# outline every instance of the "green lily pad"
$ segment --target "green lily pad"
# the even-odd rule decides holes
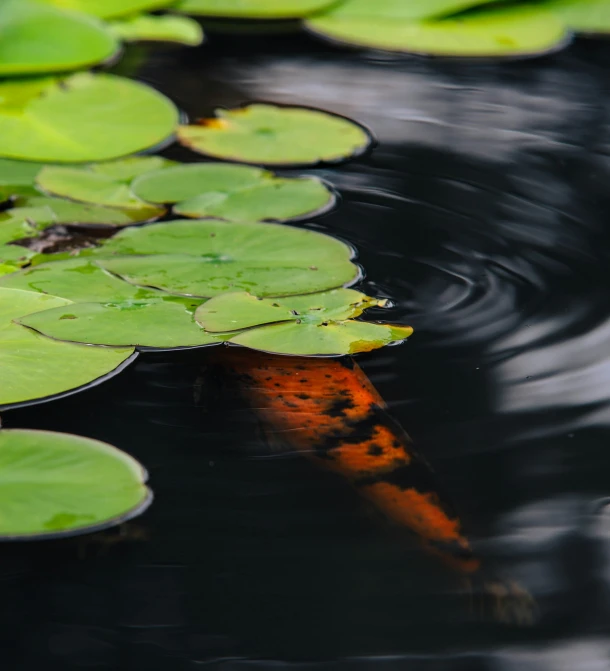
[[[175,0],[40,0],[38,1],[64,9],[74,10],[96,16],[104,19],[108,19],[135,14],[139,12],[158,9],[169,6],[175,2]]]
[[[580,33],[593,34],[603,34],[610,33],[610,2],[606,0],[546,0],[540,5],[552,12],[570,28]]]
[[[213,217],[234,221],[258,221],[267,220],[282,221],[314,215],[331,208],[336,199],[322,182],[315,178],[284,179],[275,177],[272,173],[248,166],[213,163],[183,165],[145,174],[135,180],[131,186],[133,192],[142,199],[150,202],[175,203],[174,212],[179,215],[197,218]]]
[[[38,174],[37,181],[38,186],[48,193],[71,199],[77,201],[137,212],[140,220],[148,220],[163,215],[165,210],[145,202],[133,195],[129,186],[131,179],[121,180],[95,170],[57,166],[46,167]]]
[[[27,0],[3,0],[0,4],[0,75],[7,76],[47,73],[84,67],[107,60],[118,48],[119,42],[106,27],[95,18],[78,13],[61,11],[54,7]]]
[[[123,369],[134,357],[134,348],[112,348],[92,347],[55,341],[38,334],[14,322],[18,318],[28,314],[56,307],[68,306],[70,301],[53,296],[1,287],[0,292],[0,380],[0,410],[46,400],[75,392],[80,388],[101,381]]]
[[[569,39],[569,34],[563,22],[542,7],[516,4],[478,9],[454,16],[435,20],[412,21],[387,15],[377,17],[341,15],[341,7],[336,13],[331,11],[307,21],[306,26],[314,33],[333,41],[361,47],[426,55],[466,57],[511,57],[530,56],[551,52],[566,45]]]
[[[22,317],[18,322],[35,330],[48,337],[64,341],[98,345],[130,346],[160,350],[206,346],[222,343],[226,337],[206,333],[194,320],[194,312],[200,301],[192,302],[168,297],[164,300],[148,301],[128,301],[120,303],[80,303],[69,306],[69,310],[60,307]]]
[[[28,207],[11,209],[4,212],[0,212],[0,244],[6,243],[34,235],[45,227],[54,223],[54,215],[50,208],[42,206],[29,208]]]
[[[216,109],[216,118],[199,120],[198,125],[180,126],[177,131],[178,142],[199,153],[216,158],[258,165],[278,166],[297,165],[313,165],[323,162],[333,163],[360,155],[371,145],[371,137],[359,124],[342,117],[318,110],[299,107],[283,107],[265,104],[254,104],[241,108],[229,110]]]
[[[41,163],[0,158],[0,185],[5,186],[34,186],[36,177],[45,164]]]
[[[1,429],[0,434],[0,540],[29,540],[70,536],[96,531],[119,524],[142,513],[150,504],[153,495],[146,486],[147,474],[144,468],[133,458],[108,444],[74,435],[44,431],[13,429]]]
[[[34,252],[18,245],[0,244],[0,277],[4,275],[11,274],[17,271],[22,267],[28,264],[34,255]]]
[[[269,299],[259,298],[246,292],[227,293],[211,299],[199,307],[194,315],[197,321],[208,333],[227,332],[246,329],[265,324],[285,322],[313,323],[317,324],[330,321],[340,321],[357,317],[368,307],[385,305],[387,300],[373,298],[352,289],[339,288],[331,291],[302,296],[294,296],[282,299]]]
[[[89,258],[85,257],[47,263],[34,266],[0,279],[0,287],[25,290],[32,292],[39,292],[78,302],[107,302],[111,303],[134,302],[146,302],[163,297],[163,293],[135,287],[104,271]]]
[[[297,355],[342,355],[369,351],[397,341],[402,341],[412,334],[412,328],[408,326],[366,323],[352,320],[369,307],[385,305],[386,301],[372,298],[354,290],[339,289],[322,293],[278,299],[261,299],[244,292],[229,293],[213,298],[198,308],[195,316],[198,323],[210,332],[223,331],[226,337],[232,329],[244,329],[229,339],[231,343],[267,352]]]
[[[405,21],[417,21],[422,19],[435,18],[447,16],[475,7],[493,3],[500,0],[363,0],[344,0],[340,2],[335,2],[326,9],[318,13],[315,18],[321,17],[348,18],[358,18],[370,20],[376,20],[382,18]]]
[[[39,194],[36,196],[18,197],[17,202],[21,209],[30,208],[38,210],[44,208],[51,212],[54,224],[124,226],[146,222],[157,218],[163,214],[165,210],[157,208],[153,210],[120,209],[84,203],[80,203],[60,198],[46,197]],[[41,219],[33,217],[35,223],[41,223]]]
[[[131,42],[143,41],[170,42],[192,46],[196,46],[202,43],[204,39],[203,31],[198,22],[187,17],[166,15],[162,16],[148,15],[138,15],[119,20],[113,21],[109,27],[113,34],[124,41]]]
[[[321,10],[337,2],[337,0],[182,0],[171,9],[184,13],[213,17],[259,19],[293,19],[303,17]]]
[[[274,224],[250,223],[230,223],[212,220],[197,221],[176,221],[123,230],[105,243],[99,251],[97,264],[137,286],[153,287],[178,295],[209,297],[228,291],[247,290],[258,295],[293,295],[323,290],[353,283],[359,278],[359,268],[351,262],[353,250],[342,242],[321,233]],[[109,259],[109,255],[136,255]]]
[[[82,162],[112,159],[156,145],[173,133],[178,120],[177,110],[169,100],[148,86],[128,79],[105,74],[78,73],[62,80],[51,78],[0,82],[0,155],[7,157],[36,161],[61,162]]]
[[[86,166],[87,169],[95,173],[120,181],[128,182],[142,175],[152,171],[157,171],[161,169],[178,165],[175,161],[170,160],[160,156],[131,156],[126,158],[110,161],[92,163]]]

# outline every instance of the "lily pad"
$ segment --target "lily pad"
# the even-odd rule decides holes
[[[603,34],[610,33],[610,2],[606,0],[547,0],[541,5],[552,12],[570,28],[580,33],[593,34]]]
[[[136,15],[112,22],[109,27],[113,34],[124,41],[131,42],[143,41],[170,42],[192,46],[196,46],[202,43],[204,39],[203,31],[198,22],[187,17],[165,15],[161,16],[149,15]]]
[[[62,80],[50,78],[0,82],[0,155],[7,157],[36,161],[59,162],[83,162],[112,159],[156,145],[173,133],[178,120],[177,110],[169,100],[148,86],[125,78],[104,74],[78,73]]]
[[[352,289],[341,288],[325,292],[302,296],[294,296],[282,299],[265,299],[254,296],[246,292],[237,292],[224,294],[211,299],[198,308],[195,315],[197,322],[208,332],[227,332],[246,329],[264,324],[285,322],[316,323],[351,319],[361,315],[368,307],[385,305],[387,300],[373,298]]]
[[[95,170],[57,166],[50,166],[45,168],[38,174],[37,181],[38,186],[49,193],[82,202],[137,212],[139,220],[147,220],[161,216],[165,210],[145,202],[133,195],[129,186],[131,178],[119,179]]]
[[[92,347],[55,341],[38,334],[14,322],[18,318],[34,312],[70,305],[70,301],[58,297],[14,289],[0,288],[0,380],[0,410],[46,400],[72,393],[85,386],[101,381],[123,369],[135,357],[133,348],[120,348]]]
[[[175,0],[40,0],[38,1],[64,9],[74,10],[96,16],[104,19],[108,19],[135,14],[139,12],[158,9],[169,6],[175,2]]]
[[[0,277],[4,275],[11,274],[17,271],[23,266],[28,264],[30,260],[34,255],[34,252],[18,245],[4,244],[0,244]]]
[[[323,162],[334,163],[361,155],[372,143],[371,135],[360,125],[348,119],[323,111],[300,107],[278,106],[266,104],[253,104],[241,108],[229,110],[216,110],[216,118],[199,120],[197,125],[180,126],[177,131],[177,137],[180,143],[199,153],[221,159],[266,166],[313,165]]]
[[[41,163],[0,158],[0,185],[5,186],[34,186],[36,177],[45,164]]]
[[[497,2],[501,0],[364,0],[345,0],[331,4],[327,9],[318,13],[315,17],[354,18],[373,20],[384,18],[393,20],[410,21],[448,16],[471,8]]]
[[[153,495],[146,486],[147,474],[144,468],[130,456],[106,443],[73,435],[44,431],[13,429],[1,429],[0,434],[0,540],[30,540],[78,535],[117,525],[142,513],[150,504]]]
[[[180,12],[211,17],[259,19],[294,19],[303,17],[321,10],[337,2],[337,0],[182,0],[171,9]]]
[[[61,11],[52,6],[26,0],[3,0],[0,4],[0,75],[5,76],[24,75],[53,72],[80,68],[104,61],[112,55],[118,48],[119,43],[110,31],[97,19],[80,13]]]
[[[16,240],[34,235],[40,230],[54,222],[54,216],[52,210],[47,207],[42,206],[29,208],[28,207],[11,209],[4,212],[0,212],[0,244],[4,244]]]
[[[318,214],[332,207],[335,201],[334,196],[321,181],[315,178],[297,178],[287,179],[275,177],[272,173],[253,167],[212,163],[183,165],[145,174],[135,180],[131,186],[133,192],[141,198],[150,202],[175,203],[174,212],[179,215],[198,218],[213,217],[234,221],[259,221],[266,220],[283,221]]]
[[[222,343],[226,337],[206,333],[194,320],[194,312],[201,301],[189,301],[168,297],[164,300],[148,301],[128,301],[117,303],[80,303],[71,305],[69,310],[56,308],[22,317],[18,322],[54,339],[66,341],[101,345],[130,346],[160,350],[198,347]]]
[[[537,6],[516,4],[478,9],[447,18],[415,21],[397,18],[390,14],[377,17],[341,15],[341,6],[336,13],[331,11],[307,21],[306,26],[316,34],[334,41],[361,47],[426,55],[465,57],[514,57],[531,56],[550,52],[565,46],[570,38],[564,23],[552,14]]]
[[[153,287],[178,295],[209,297],[228,291],[247,290],[258,295],[292,295],[312,292],[351,284],[359,278],[359,268],[351,262],[353,250],[342,242],[320,233],[281,225],[256,223],[230,223],[213,220],[198,221],[179,221],[149,225],[135,229],[125,229],[105,243],[99,251],[97,264],[137,286]],[[107,259],[109,255],[131,255]]]
[[[368,323],[352,320],[369,307],[387,303],[348,289],[338,289],[330,292],[279,299],[260,299],[243,292],[225,294],[212,299],[197,309],[196,319],[207,331],[229,331],[234,328],[246,329],[230,339],[231,343],[267,352],[297,355],[339,355],[370,351],[393,342],[402,341],[412,334],[412,328],[407,326]]]

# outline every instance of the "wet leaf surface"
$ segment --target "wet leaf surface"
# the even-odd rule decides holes
[[[169,100],[146,85],[116,76],[104,74],[78,73],[62,80],[50,78],[0,82],[0,134],[3,138],[0,148],[0,154],[6,157],[36,161],[59,162],[81,162],[112,159],[150,147],[162,141],[173,132],[178,120],[177,110]]]
[[[133,356],[133,348],[113,348],[91,347],[54,341],[12,321],[33,312],[70,305],[69,300],[43,294],[1,287],[0,292],[0,380],[0,407],[5,408],[44,400],[74,391],[119,371]]]
[[[180,143],[199,153],[216,158],[266,166],[313,165],[323,162],[337,162],[362,154],[371,144],[371,137],[361,126],[347,119],[322,111],[299,107],[282,107],[266,104],[254,104],[230,110],[217,109],[215,118],[201,120],[198,125],[179,126],[177,136]]]
[[[203,31],[198,22],[187,17],[175,16],[136,15],[112,22],[109,27],[113,34],[122,40],[128,42],[148,41],[159,42],[171,42],[191,46],[196,46],[202,43],[204,39]]]
[[[15,76],[62,71],[84,67],[98,63],[107,59],[118,49],[119,42],[103,23],[91,17],[79,13],[62,11],[54,7],[27,0],[4,0],[0,5],[0,76]]]
[[[181,0],[173,9],[188,14],[216,17],[260,19],[277,19],[300,18],[316,12],[336,2],[338,0]]]
[[[426,55],[465,57],[516,57],[543,54],[560,48],[568,42],[569,35],[563,22],[552,14],[537,6],[517,4],[479,9],[444,19],[413,21],[397,19],[390,16],[375,18],[364,16],[343,16],[340,11],[335,15],[332,11],[308,21],[307,26],[313,32],[332,41],[361,47]]]
[[[143,512],[148,506],[152,498],[150,490],[146,487],[147,473],[137,461],[125,453],[105,443],[74,435],[43,431],[16,429],[1,429],[0,434],[0,540],[24,540],[81,534],[118,524]]]

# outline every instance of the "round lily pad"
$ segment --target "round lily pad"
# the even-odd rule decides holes
[[[177,110],[169,100],[148,86],[128,79],[106,74],[79,73],[62,80],[51,78],[0,82],[0,156],[36,161],[61,162],[82,162],[111,159],[156,145],[173,133],[178,120]]]
[[[51,340],[13,321],[27,314],[57,307],[70,306],[70,301],[53,296],[1,287],[0,292],[0,380],[0,410],[46,400],[71,393],[94,382],[99,382],[123,369],[135,357],[133,348],[90,347]]]
[[[146,487],[147,474],[144,468],[129,455],[106,443],[74,435],[43,431],[15,429],[1,429],[0,434],[0,540],[34,540],[70,536],[96,531],[119,524],[140,514],[148,507],[152,499],[151,491]]]
[[[210,17],[260,19],[293,19],[303,17],[321,10],[337,2],[337,0],[181,0],[176,6],[172,7],[173,10],[185,13]]]
[[[292,295],[312,292],[351,284],[359,278],[359,268],[351,262],[353,250],[342,242],[321,233],[274,224],[250,223],[230,223],[212,220],[198,221],[177,221],[123,230],[104,244],[96,260],[99,265],[135,285],[160,289],[178,295],[209,297],[228,291],[247,290],[258,295]],[[109,254],[130,256],[107,258]]]
[[[38,0],[41,2],[65,9],[69,9],[89,14],[105,19],[132,15],[142,11],[159,9],[173,4],[176,0]]]
[[[113,34],[124,41],[131,42],[143,41],[150,42],[168,42],[182,44],[190,46],[196,46],[202,43],[204,39],[203,31],[198,22],[187,17],[165,15],[161,16],[149,15],[136,15],[112,22],[109,27]]]
[[[552,12],[570,28],[578,32],[593,35],[610,33],[610,2],[606,0],[547,0],[541,5]]]
[[[307,27],[316,34],[334,41],[361,47],[426,55],[465,57],[517,57],[538,55],[554,51],[566,45],[570,38],[564,23],[551,13],[533,5],[512,4],[498,7],[491,6],[436,20],[408,20],[386,15],[376,17],[341,15],[340,9],[336,14],[332,11],[313,18],[306,23]]]
[[[197,125],[180,126],[177,131],[177,137],[180,143],[199,153],[216,158],[264,166],[315,165],[319,163],[334,163],[361,155],[371,145],[372,137],[362,126],[351,120],[323,111],[300,107],[278,106],[267,104],[253,104],[244,107],[230,110],[216,110],[216,118],[199,120]]]
[[[196,321],[208,332],[227,332],[246,329],[265,324],[285,322],[313,323],[317,324],[330,321],[340,321],[357,317],[368,307],[385,305],[387,300],[373,298],[352,289],[340,288],[333,290],[309,295],[267,299],[257,297],[245,292],[226,293],[211,299],[199,307],[195,314]]]
[[[25,75],[74,69],[98,63],[110,57],[118,49],[118,41],[108,29],[95,18],[78,13],[61,11],[54,7],[27,0],[3,0],[0,4],[0,25],[2,29],[2,38],[0,42],[0,75],[4,76]]]
[[[254,167],[214,163],[183,165],[148,173],[137,178],[131,185],[132,191],[143,200],[162,203],[177,203],[173,211],[179,215],[197,218],[213,217],[234,221],[261,221],[265,220],[284,221],[319,214],[333,206],[335,198],[332,192],[317,178],[297,178],[287,179],[275,177],[272,173]]]
[[[163,208],[156,207],[134,196],[129,186],[130,179],[119,179],[94,170],[59,166],[47,166],[37,175],[37,183],[40,188],[49,193],[85,203],[90,203],[124,210],[137,211],[141,220],[146,220],[161,216],[164,212]]]
[[[190,348],[218,344],[227,338],[206,333],[194,320],[194,312],[200,301],[190,302],[169,297],[165,300],[147,301],[128,301],[116,303],[79,303],[70,306],[69,310],[57,308],[21,317],[18,322],[54,339],[88,344],[126,346],[159,350],[178,348]]]

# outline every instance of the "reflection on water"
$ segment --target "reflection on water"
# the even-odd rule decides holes
[[[293,455],[274,454],[260,435],[257,418],[235,399],[229,404],[210,373],[199,376],[208,352],[142,358],[133,368],[99,388],[34,409],[7,412],[4,424],[72,431],[111,442],[132,453],[148,467],[157,502],[142,520],[148,539],[80,554],[70,542],[6,546],[0,559],[0,636],[8,669],[81,668],[244,671],[250,669],[396,669],[593,670],[610,668],[610,434],[609,234],[610,102],[607,79],[610,45],[585,41],[563,54],[529,63],[473,64],[375,58],[329,49],[309,40],[280,36],[216,39],[196,51],[156,52],[140,74],[170,95],[193,117],[208,114],[213,107],[261,99],[323,106],[368,124],[380,139],[379,147],[368,157],[338,168],[309,171],[331,180],[342,192],[341,208],[313,224],[355,243],[368,274],[363,288],[391,298],[395,306],[382,317],[411,323],[417,331],[408,344],[360,357],[359,362],[433,467],[461,513],[476,552],[535,596],[541,615],[534,627],[503,626],[473,612],[448,573],[372,515],[350,488]],[[187,158],[187,151],[173,148],[168,153]]]

